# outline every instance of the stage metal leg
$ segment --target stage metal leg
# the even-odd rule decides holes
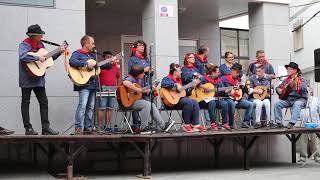
[[[214,161],[215,159],[214,166],[217,170],[218,169],[220,165],[220,160],[219,158],[220,148],[223,141],[223,138],[217,138],[213,139],[208,139],[209,143],[213,146],[214,150]]]
[[[148,141],[145,143],[144,152],[144,170],[143,175],[146,177],[151,176],[151,148],[150,141]]]
[[[259,136],[253,136],[251,140],[247,139],[250,137],[246,136],[243,136],[245,137],[240,138],[242,137],[237,137],[235,138],[238,143],[242,148],[244,152],[243,151],[244,158],[244,162],[243,166],[244,170],[249,170],[250,166],[249,162],[250,160],[249,155],[249,151],[254,143],[258,137]]]
[[[291,147],[292,151],[291,150],[292,156],[292,163],[296,163],[296,143],[300,137],[302,135],[300,134],[299,133],[297,137],[296,134],[291,134],[291,136],[287,134],[286,133],[286,137],[290,140],[291,143]]]

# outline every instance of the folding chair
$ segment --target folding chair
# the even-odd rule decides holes
[[[163,111],[167,114],[169,122],[175,121],[174,125],[173,126],[176,131],[178,131],[177,127],[176,126],[176,125],[178,121],[174,120],[173,117],[173,113],[174,111],[177,112],[177,113],[181,120],[181,124],[185,123],[184,122],[184,121],[180,112],[179,111],[183,110],[181,109],[175,108],[166,106],[163,101],[161,97],[160,100],[161,105],[159,109],[157,109],[161,112],[163,112]]]
[[[125,122],[126,132],[129,129],[132,134],[134,134],[134,133],[131,127],[130,121],[132,116],[133,116],[132,114],[133,112],[139,112],[138,110],[134,110],[129,108],[126,108],[119,106],[117,110],[116,109],[116,113],[117,111],[115,119],[117,120],[118,113],[121,113],[123,118],[123,122]],[[138,113],[139,119],[139,120],[141,119],[139,113]],[[133,124],[132,122],[133,126],[138,125],[140,124]]]

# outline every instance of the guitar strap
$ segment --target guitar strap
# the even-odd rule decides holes
[[[59,47],[60,45],[56,43],[49,41],[45,40],[41,40],[41,42],[45,43],[50,45],[57,46]]]

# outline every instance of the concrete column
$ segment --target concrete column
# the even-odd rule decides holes
[[[249,29],[250,49],[249,47],[250,60],[255,60],[255,52],[260,49],[264,50],[266,57],[274,67],[277,75],[279,65],[284,65],[288,63],[290,59],[290,36],[288,24],[289,24],[288,4],[264,3],[249,3]]]
[[[261,49],[265,51],[266,59],[274,66],[276,75],[278,74],[278,67],[289,63],[290,59],[290,42],[289,25],[288,4],[283,4],[260,2],[262,3],[249,3],[249,10],[248,8],[249,16],[249,53],[251,62],[256,59],[255,54],[257,50]],[[259,155],[268,161],[277,161],[275,162],[291,161],[291,148],[288,139],[283,136],[268,136],[265,142],[259,142],[255,145],[261,148]],[[278,95],[272,95],[272,105],[271,107],[272,115],[271,119],[274,120],[274,105],[278,100]],[[288,120],[288,115],[283,117]],[[284,125],[286,125],[288,121],[284,121]]]
[[[169,68],[169,64],[173,62],[179,63],[179,52],[178,31],[178,27],[177,0],[158,0],[156,1],[152,0],[148,0],[145,5],[142,17],[142,21],[143,39],[148,45],[148,52],[150,47],[150,44],[152,44],[152,65],[156,70],[156,78],[161,79],[168,74]],[[172,16],[165,17],[160,16],[160,7],[164,5],[168,7],[170,12],[170,8],[172,8],[173,12]]]

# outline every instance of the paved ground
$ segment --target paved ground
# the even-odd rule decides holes
[[[309,162],[304,168],[300,168],[300,164],[282,163],[276,163],[260,166],[262,165],[257,166],[253,168],[248,171],[245,171],[239,168],[212,170],[177,171],[178,172],[153,172],[153,180],[194,180],[192,179],[201,180],[269,180],[273,179],[280,180],[320,180],[320,163]],[[15,170],[10,169],[10,172],[4,172],[2,168],[0,175],[0,179],[15,180],[38,180],[42,179],[51,180],[59,179],[51,176],[47,173],[42,171],[38,171],[24,168]],[[109,180],[139,180],[139,178],[135,178],[135,174],[122,175],[122,174],[111,175],[105,174],[91,174],[84,176],[76,178],[81,180],[84,179]]]

